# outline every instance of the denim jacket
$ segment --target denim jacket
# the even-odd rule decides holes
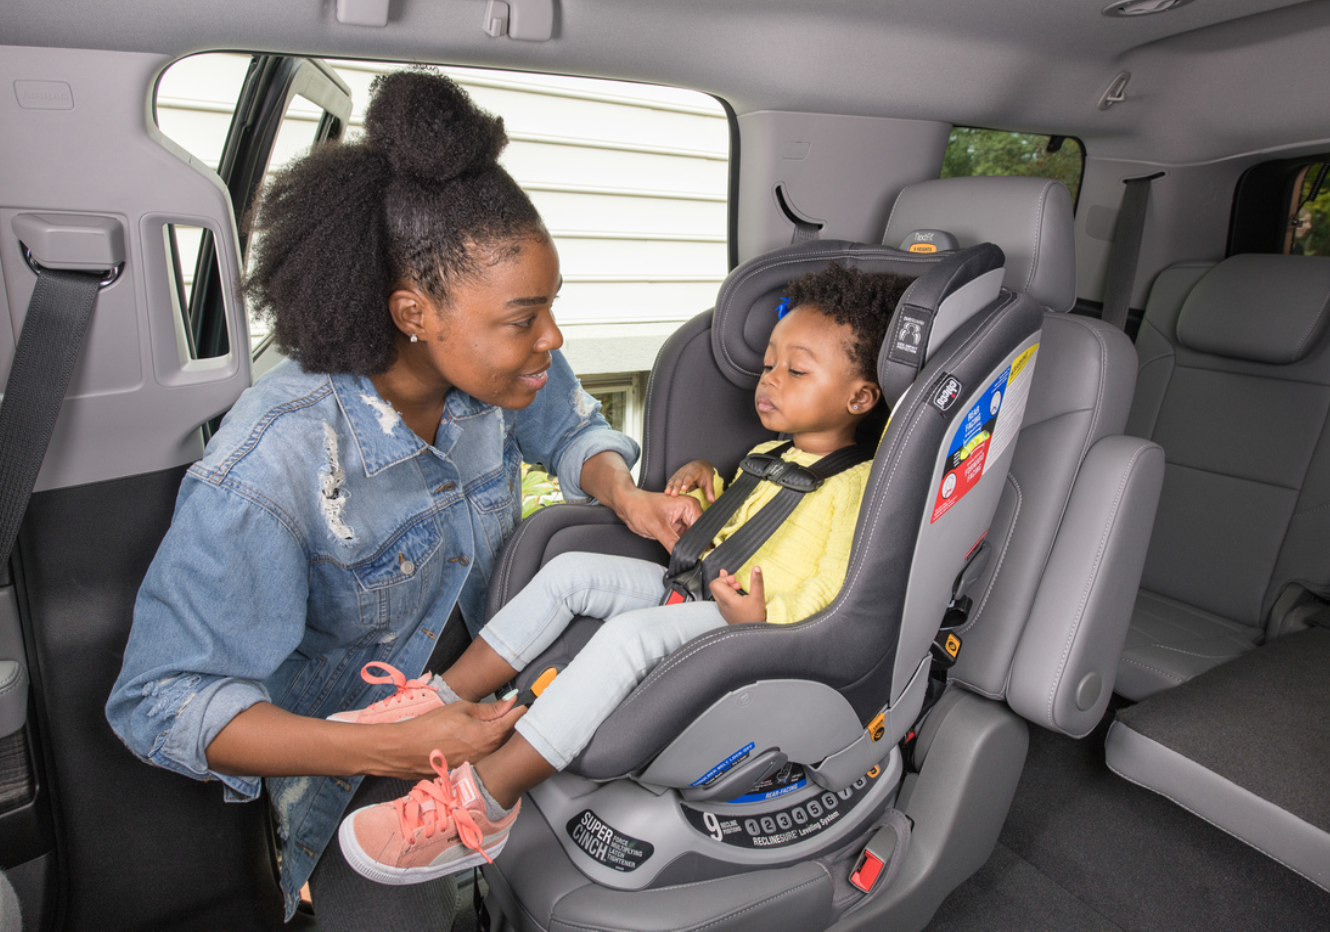
[[[365,685],[358,673],[366,661],[387,661],[412,677],[420,674],[455,603],[473,634],[482,625],[486,587],[498,554],[520,517],[520,462],[541,463],[558,476],[565,499],[584,499],[579,483],[582,465],[591,455],[612,449],[631,465],[639,452],[632,440],[608,428],[594,400],[582,390],[561,354],[555,353],[548,383],[531,406],[517,413],[479,402],[458,390],[449,392],[433,447],[422,442],[379,395],[368,377],[306,373],[293,363],[281,364],[242,395],[180,488],[173,521],[140,589],[122,670],[107,704],[108,722],[141,759],[197,779],[222,781],[228,801],[251,800],[260,793],[260,779],[210,772],[204,750],[234,715],[264,700],[301,716],[323,717],[382,698],[391,687]],[[337,826],[360,778],[305,777],[267,779],[281,845],[281,880],[289,919],[312,868]]]

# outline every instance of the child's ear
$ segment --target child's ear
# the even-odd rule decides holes
[[[881,390],[876,384],[865,381],[859,383],[850,399],[849,405],[851,413],[859,415],[865,414],[873,409],[881,398]]]

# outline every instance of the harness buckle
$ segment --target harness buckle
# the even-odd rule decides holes
[[[790,488],[805,494],[814,491],[822,485],[824,480],[808,467],[767,454],[754,454],[745,458],[741,464],[741,469],[763,480],[772,482],[784,488]]]

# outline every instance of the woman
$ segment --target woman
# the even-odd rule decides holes
[[[366,661],[386,662],[413,676],[422,672],[454,607],[473,632],[482,625],[485,590],[496,556],[520,515],[520,462],[540,462],[559,475],[566,498],[594,498],[609,506],[635,531],[670,546],[697,513],[694,501],[638,491],[627,470],[637,446],[608,427],[558,352],[563,340],[550,311],[561,282],[557,253],[532,203],[496,161],[506,141],[501,121],[479,110],[453,81],[414,70],[382,77],[374,85],[362,142],[320,148],[273,181],[258,212],[250,299],[272,320],[276,341],[289,358],[242,396],[182,484],[173,521],[140,591],[123,667],[106,709],[111,725],[138,757],[195,778],[221,780],[228,800],[253,800],[266,776],[281,845],[281,878],[288,918],[364,775],[417,779],[435,747],[461,762],[493,751],[521,713],[510,704],[456,704],[399,724],[365,725],[326,721],[324,716],[379,698],[358,676]],[[386,900],[380,887],[362,897],[338,857],[327,857],[311,884],[321,930],[364,924],[350,914],[364,903],[381,922],[394,909],[417,922],[451,920],[452,887],[433,891],[433,902]],[[356,803],[401,795],[400,782],[370,780]]]

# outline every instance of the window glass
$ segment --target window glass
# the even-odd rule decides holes
[[[539,208],[559,250],[564,284],[555,312],[565,338],[564,354],[617,427],[640,441],[645,378],[660,345],[677,326],[714,303],[716,292],[728,270],[727,240],[730,126],[721,103],[699,92],[607,80],[444,67],[481,106],[503,117],[510,141],[502,161]],[[216,167],[250,59],[248,55],[218,53],[185,58],[168,69],[159,86],[156,109],[162,131],[208,165]],[[269,174],[308,150],[318,128],[319,110],[297,97],[286,115],[269,164]],[[355,139],[363,130],[364,112],[375,76],[407,66],[341,60],[327,62],[350,87],[354,108],[343,139]],[[265,325],[251,320],[252,345],[264,347]],[[270,365],[266,355],[254,367],[260,372]]]
[[[1318,162],[1307,166],[1300,172],[1291,208],[1283,249],[1285,254],[1330,256],[1330,162]]]
[[[944,156],[941,178],[999,175],[1044,177],[1060,181],[1070,190],[1073,204],[1076,203],[1084,167],[1084,152],[1080,141],[1072,137],[1020,133],[956,126],[951,133]]]

